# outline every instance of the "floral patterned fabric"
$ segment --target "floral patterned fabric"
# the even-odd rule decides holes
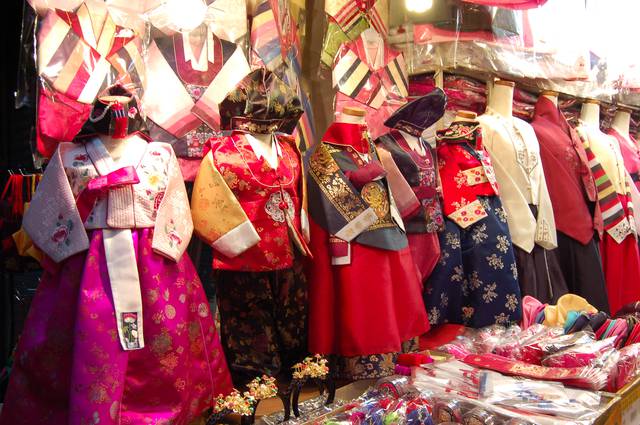
[[[336,356],[335,378],[349,380],[376,379],[395,374],[395,368],[398,352],[349,357],[345,356]],[[401,353],[407,353],[419,351],[419,338],[416,337],[402,343]]]
[[[221,317],[221,332],[224,349],[235,386],[239,388],[258,376],[263,374],[290,379],[291,367],[306,356],[307,286],[300,265],[296,262],[293,268],[269,272],[252,272],[216,271],[215,275],[218,305]]]
[[[445,230],[440,233],[441,257],[425,286],[424,299],[431,324],[455,323],[478,328],[497,323],[506,324],[520,320],[521,314],[521,297],[517,277],[517,269],[514,253],[507,226],[506,215],[498,197],[480,197],[479,201],[486,214],[484,218],[464,229],[449,218],[445,218]]]
[[[84,424],[110,425],[152,423],[188,424],[213,404],[212,396],[231,391],[231,382],[218,337],[201,284],[189,258],[185,255],[176,263],[156,254],[152,247],[154,229],[134,229],[133,236],[143,298],[143,310],[146,345],[143,350],[123,351],[117,339],[116,324],[101,230],[91,230],[89,251],[72,256],[57,267],[45,272],[33,302],[17,351],[7,394],[0,418],[0,423],[13,425]]]

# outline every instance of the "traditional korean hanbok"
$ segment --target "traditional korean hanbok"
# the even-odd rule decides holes
[[[553,208],[548,190],[540,153],[540,147],[533,126],[516,117],[507,118],[487,107],[486,113],[477,118],[484,130],[484,145],[491,158],[497,181],[500,187],[500,198],[505,209],[515,252],[521,291],[525,295],[533,296],[542,302],[554,302],[562,295],[569,291],[557,257],[557,236]]]
[[[440,248],[438,238],[438,232],[444,225],[440,201],[437,167],[434,150],[422,139],[422,133],[444,115],[446,96],[442,90],[437,89],[428,95],[419,98],[403,106],[384,123],[392,130],[375,141],[383,165],[386,171],[392,193],[402,215],[414,261],[419,272],[422,283],[431,274],[440,257]],[[399,170],[400,175],[396,177],[394,169]]]
[[[638,248],[636,223],[631,196],[630,182],[626,178],[627,171],[624,166],[623,157],[616,139],[585,123],[581,123],[576,129],[582,140],[596,184],[598,192],[598,202],[602,212],[604,232],[600,244],[600,249],[608,296],[610,310],[613,315],[624,305],[640,299],[640,260]]]
[[[98,136],[81,143],[61,143],[52,158],[24,219],[24,229],[46,256],[44,272],[18,345],[8,391],[0,417],[2,425],[164,423],[189,424],[212,404],[214,396],[231,391],[230,378],[206,297],[190,259],[183,253],[191,237],[192,223],[185,188],[173,150],[165,143],[148,142],[137,135],[129,135],[126,155],[116,164]]]
[[[602,227],[602,215],[600,209],[595,207],[597,200],[596,184],[590,169],[586,153],[579,136],[569,125],[559,108],[550,100],[541,95],[536,104],[532,126],[540,143],[540,155],[550,198],[552,202],[558,242],[558,258],[570,292],[584,297],[600,311],[608,311],[609,307],[607,297],[605,282],[598,245]]]
[[[242,48],[231,42],[218,38],[206,25],[202,25],[190,33],[178,33],[154,39],[149,46],[145,61],[148,71],[145,83],[145,94],[142,100],[144,110],[149,119],[150,133],[153,139],[172,144],[178,158],[185,181],[193,181],[202,158],[205,144],[208,139],[219,133],[220,127],[219,104],[227,95],[250,71],[249,65]],[[198,39],[202,47],[199,52],[194,51],[190,38]]]
[[[483,146],[481,129],[478,122],[453,122],[448,129],[438,132],[437,156],[442,188],[445,228],[440,234],[441,259],[425,285],[424,299],[431,324],[456,323],[477,328],[495,324],[506,324],[519,321],[521,315],[521,297],[517,277],[517,270],[512,243],[507,224],[507,215],[498,196],[498,188],[489,156]]]
[[[306,154],[306,166],[310,219],[312,261],[308,262],[309,294],[309,347],[311,352],[337,355],[337,375],[349,379],[365,379],[393,374],[394,361],[398,352],[408,349],[403,343],[421,335],[429,329],[424,306],[420,297],[421,285],[413,260],[401,218],[389,190],[384,170],[363,124],[333,123],[324,135],[323,140]]]
[[[402,53],[396,51],[388,47],[381,35],[374,31],[369,33],[363,33],[353,41],[342,45],[333,64],[333,86],[337,91],[335,101],[335,111],[337,115],[347,106],[365,109],[366,113],[365,117],[370,135],[374,139],[384,134],[387,130],[383,123],[398,108],[407,102],[408,91],[408,74]]]
[[[46,157],[51,157],[60,141],[68,142],[74,139],[89,116],[92,104],[101,90],[117,81],[132,90],[138,91],[142,88],[141,80],[144,76],[144,65],[142,57],[142,40],[133,30],[115,24],[104,3],[96,1],[83,2],[73,11],[49,9],[43,18],[38,31],[37,60],[38,74],[41,79],[36,120],[37,134],[37,146],[39,153]]]
[[[307,253],[306,241],[308,234],[300,154],[290,133],[302,113],[301,105],[294,91],[268,70],[258,69],[247,76],[221,105],[222,128],[232,131],[227,135],[209,140],[210,150],[203,159],[195,181],[192,199],[192,211],[196,233],[213,248],[213,268],[216,272],[216,293],[221,319],[222,341],[236,387],[244,385],[257,376],[266,374],[287,380],[291,375],[291,367],[306,356],[306,281],[298,257]],[[267,141],[278,156],[275,164],[269,162],[270,156],[263,144]]]

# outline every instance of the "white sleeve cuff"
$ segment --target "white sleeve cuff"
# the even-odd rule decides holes
[[[250,221],[245,221],[233,229],[222,236],[212,243],[212,248],[230,258],[236,257],[238,255],[257,244],[260,240],[259,235]]]

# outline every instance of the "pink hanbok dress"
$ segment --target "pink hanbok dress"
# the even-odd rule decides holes
[[[116,164],[98,137],[83,143],[61,143],[52,158],[24,219],[24,229],[46,256],[44,272],[15,355],[15,362],[0,419],[1,425],[62,425],[189,424],[211,405],[214,397],[231,389],[230,377],[207,301],[197,274],[185,251],[192,233],[192,223],[186,191],[174,152],[168,144],[147,141],[132,134],[124,157]]]

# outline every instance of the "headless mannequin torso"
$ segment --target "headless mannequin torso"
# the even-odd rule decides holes
[[[599,102],[595,101],[589,99],[583,103],[580,116],[580,120],[584,123],[597,129],[599,128],[600,118],[600,113]]]
[[[624,109],[618,109],[615,114],[611,127],[613,129],[619,134],[626,139],[626,141],[631,145],[635,145],[629,136],[630,122],[631,116],[630,112]]]
[[[495,81],[491,90],[487,105],[491,110],[507,120],[512,121],[512,108],[514,88],[515,84],[509,81],[497,80],[499,81]]]

